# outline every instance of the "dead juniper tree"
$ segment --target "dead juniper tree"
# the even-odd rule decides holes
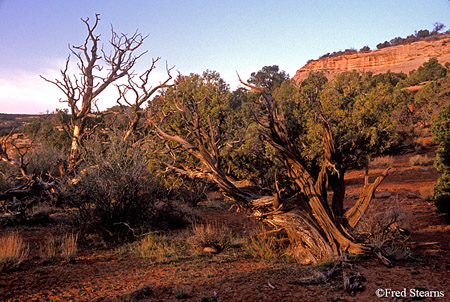
[[[315,263],[331,256],[337,257],[346,253],[362,254],[370,250],[366,245],[356,242],[349,232],[357,225],[368,206],[377,187],[387,174],[387,170],[370,184],[367,177],[359,199],[356,204],[340,217],[328,203],[328,187],[338,198],[344,199],[339,188],[334,191],[331,183],[335,177],[330,177],[339,173],[335,166],[334,160],[336,151],[330,126],[325,118],[321,117],[323,158],[319,173],[313,173],[307,163],[294,139],[286,126],[286,121],[275,100],[267,88],[242,83],[260,95],[259,102],[263,109],[264,117],[260,122],[263,129],[261,136],[278,152],[284,163],[286,175],[294,184],[295,189],[287,193],[275,186],[273,193],[267,195],[267,190],[256,190],[247,186],[241,186],[243,182],[234,180],[224,172],[220,150],[226,143],[218,121],[203,112],[203,107],[215,102],[214,97],[202,94],[202,82],[196,82],[196,91],[190,94],[180,89],[183,81],[178,81],[170,91],[170,98],[166,95],[164,107],[153,115],[152,122],[156,135],[165,143],[166,153],[172,155],[173,161],[167,160],[161,163],[181,174],[194,178],[206,178],[216,183],[223,194],[233,200],[238,209],[243,210],[272,226],[276,230],[285,232],[290,239],[290,254],[303,263]]]
[[[66,61],[65,67],[61,72],[62,79],[51,80],[44,78],[47,81],[55,85],[64,93],[65,98],[60,101],[68,103],[72,120],[72,132],[71,145],[68,163],[68,172],[73,172],[81,162],[80,155],[80,150],[82,142],[88,131],[87,126],[88,119],[98,117],[98,115],[93,113],[93,109],[95,109],[97,99],[104,90],[119,79],[132,73],[132,69],[137,61],[145,52],[137,54],[136,53],[143,43],[146,37],[137,32],[130,36],[117,33],[111,28],[112,37],[109,43],[112,50],[107,53],[100,44],[100,35],[95,33],[100,19],[97,13],[91,25],[89,18],[81,20],[86,26],[88,31],[87,36],[83,44],[79,46],[70,46],[70,51],[78,59],[77,66],[79,70],[79,74],[70,75],[69,68],[70,54]]]
[[[4,162],[11,166],[16,171],[15,176],[15,184],[3,191],[0,191],[0,202],[5,201],[7,205],[5,208],[14,208],[14,217],[25,217],[25,211],[35,203],[36,199],[30,198],[32,199],[26,198],[35,194],[39,195],[42,194],[53,198],[54,190],[56,183],[55,179],[51,174],[42,175],[38,175],[35,173],[30,173],[27,169],[29,165],[29,159],[26,159],[30,150],[34,148],[33,141],[30,141],[18,143],[14,139],[11,131],[8,135],[0,139],[0,162]]]

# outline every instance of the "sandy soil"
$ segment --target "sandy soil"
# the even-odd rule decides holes
[[[298,281],[319,271],[326,273],[330,267],[325,266],[315,267],[281,263],[271,263],[234,254],[226,251],[217,255],[193,256],[181,261],[162,264],[152,263],[129,254],[122,254],[109,249],[82,250],[72,263],[43,263],[36,255],[36,249],[49,232],[55,233],[63,231],[51,226],[21,227],[19,231],[30,245],[31,258],[26,261],[20,270],[0,274],[0,301],[214,301],[216,296],[218,301],[410,301],[412,298],[377,298],[376,289],[408,290],[418,288],[430,291],[444,291],[445,298],[427,298],[422,301],[450,301],[450,227],[437,215],[433,204],[424,200],[421,195],[434,184],[439,175],[433,166],[410,167],[408,163],[410,155],[396,156],[389,175],[378,189],[374,203],[374,209],[388,209],[395,206],[400,208],[412,233],[413,259],[395,262],[393,267],[386,267],[373,257],[354,260],[353,265],[366,279],[364,291],[351,295],[344,291],[341,282],[334,281],[324,284],[302,284]],[[203,215],[206,221],[216,221],[227,226],[235,232],[242,234],[253,222],[242,213],[232,213],[222,209],[208,210]],[[350,171],[346,178],[348,207],[361,190],[363,171]],[[371,171],[371,180],[383,170],[376,169]]]

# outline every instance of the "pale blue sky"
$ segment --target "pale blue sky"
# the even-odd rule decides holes
[[[138,63],[137,69],[142,70],[148,67],[152,57],[161,57],[162,61],[154,75],[155,83],[163,78],[165,60],[182,74],[199,73],[207,69],[218,71],[234,90],[237,86],[236,70],[246,80],[252,72],[266,65],[277,65],[291,76],[310,59],[316,59],[325,53],[352,48],[359,49],[365,45],[375,49],[377,44],[398,36],[404,37],[420,29],[432,29],[434,22],[440,22],[450,27],[450,0],[332,0],[298,1],[290,0],[267,1],[223,0],[165,0],[131,0],[127,1],[87,0],[68,1],[60,0],[0,0],[0,112],[19,113],[36,113],[65,107],[58,100],[64,96],[55,87],[39,78],[39,74],[52,78],[56,77],[68,54],[68,44],[78,45],[84,40],[86,29],[80,18],[94,18],[96,12],[102,14],[99,30],[105,43],[110,38],[110,23],[118,32],[133,33],[137,28],[141,33],[150,35],[142,48],[150,52]],[[99,102],[101,108],[111,107],[115,101],[114,91],[109,91]]]

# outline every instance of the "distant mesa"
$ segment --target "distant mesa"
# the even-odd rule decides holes
[[[450,35],[440,35],[434,39],[415,42],[408,44],[393,46],[371,51],[363,52],[356,52],[348,53],[333,57],[326,57],[316,60],[311,61],[297,71],[293,78],[297,85],[309,76],[310,71],[323,71],[328,79],[332,79],[337,74],[345,71],[356,70],[362,72],[372,72],[375,74],[384,73],[388,71],[408,73],[412,70],[416,69],[431,58],[434,57],[444,66],[445,62],[450,62]]]

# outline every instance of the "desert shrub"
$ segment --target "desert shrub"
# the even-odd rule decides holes
[[[33,219],[38,220],[43,224],[47,223],[51,221],[51,215],[57,212],[57,211],[56,207],[51,206],[48,202],[43,202],[41,203],[37,203],[33,205],[29,211],[30,218],[35,218]]]
[[[63,125],[67,124],[70,117],[66,112],[61,110],[44,116],[40,119],[26,125],[23,130],[26,135],[34,140],[39,142],[52,148],[60,149],[67,149],[70,145],[70,137],[67,131],[63,131]]]
[[[409,159],[409,165],[412,166],[428,166],[433,164],[434,160],[427,157],[429,156],[425,155],[426,156],[419,155],[415,155]]]
[[[395,200],[390,202],[389,208],[379,203],[373,202],[371,206],[364,217],[357,226],[358,235],[362,237],[361,239],[374,249],[375,252],[377,252],[391,260],[404,260],[410,258],[412,254],[411,250],[407,243],[409,239],[409,215],[400,206],[398,201]]]
[[[28,164],[27,167],[27,172],[35,175],[39,175],[43,176],[47,174],[56,176],[59,173],[57,164],[60,159],[64,158],[63,152],[59,149],[50,145],[44,144],[38,145],[29,152],[26,159]]]
[[[143,300],[151,296],[153,293],[152,285],[148,284],[134,291],[130,294],[131,301],[138,301]]]
[[[190,298],[192,295],[192,289],[184,287],[185,286],[175,286],[174,290],[173,288],[173,293],[176,299],[178,300],[182,300]]]
[[[0,161],[0,192],[6,191],[6,190],[16,186],[18,183],[17,177],[19,176],[17,168],[14,167],[5,162]]]
[[[440,144],[438,151],[437,149],[436,167],[438,171],[442,172],[442,176],[438,180],[434,188],[434,192],[433,199],[439,212],[445,215],[448,222],[450,222],[450,104],[448,104],[442,108],[437,117],[433,122],[432,132],[434,140]]]
[[[212,185],[205,182],[199,181],[185,181],[181,187],[176,190],[176,194],[180,197],[183,202],[191,206],[196,207],[199,202],[207,200],[208,196],[207,194],[209,189]]]
[[[15,233],[11,233],[0,236],[0,272],[10,270],[16,268],[24,261],[28,254],[28,247],[24,243],[22,237]]]
[[[443,173],[441,177],[438,180],[434,188],[434,192],[433,199],[439,213],[443,214],[447,221],[450,222],[450,172],[447,171]]]
[[[78,177],[79,181],[76,185],[69,187],[67,199],[78,209],[76,220],[84,232],[98,232],[106,242],[119,242],[137,237],[139,231],[150,227],[163,228],[174,228],[183,226],[188,216],[181,207],[166,199],[166,189],[155,180],[149,171],[146,156],[140,148],[133,148],[127,143],[122,141],[119,135],[111,134],[107,143],[103,144],[98,143],[99,140],[93,140],[86,145],[87,153],[85,159],[86,167]]]
[[[392,166],[394,162],[394,157],[392,156],[384,156],[380,157],[376,157],[373,161],[370,162],[370,167],[375,169],[380,168],[387,168]]]

